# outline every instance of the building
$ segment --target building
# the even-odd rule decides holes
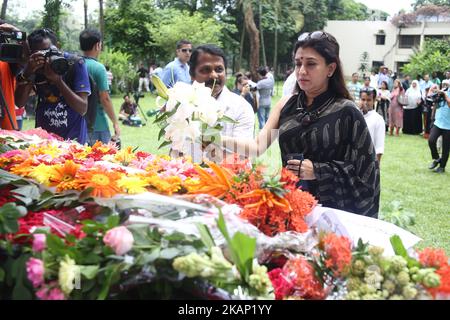
[[[406,27],[398,27],[389,21],[328,21],[327,25],[324,30],[332,34],[337,40],[340,45],[340,55],[343,65],[345,77],[350,77],[353,72],[358,72],[362,75],[361,67],[362,63],[366,65],[366,74],[370,72],[372,68],[376,68],[381,65],[385,65],[390,69],[401,75],[401,67],[408,62],[411,55],[422,47],[426,38],[439,38],[450,37],[450,21],[446,19],[440,22],[434,22],[429,19],[421,19],[422,21]]]

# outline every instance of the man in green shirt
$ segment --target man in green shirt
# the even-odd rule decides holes
[[[100,32],[94,29],[86,29],[81,32],[79,37],[80,43],[80,47],[83,52],[89,74],[95,82],[98,90],[99,100],[93,131],[89,132],[88,144],[93,145],[96,141],[100,141],[106,144],[112,140],[118,140],[120,133],[119,123],[115,114],[109,92],[107,73],[105,66],[96,60],[101,53],[102,43],[102,36]],[[115,136],[111,137],[106,116],[107,114],[113,124]]]

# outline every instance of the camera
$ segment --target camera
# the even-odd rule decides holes
[[[64,53],[58,50],[57,46],[52,45],[49,49],[38,51],[43,54],[45,58],[49,58],[49,62],[48,62],[51,68],[56,74],[60,75],[64,75],[69,69],[70,65],[68,60],[64,57]]]
[[[438,106],[441,102],[445,100],[445,98],[443,94],[439,92],[436,92],[426,97],[426,101],[427,105],[431,106],[435,104],[436,105]],[[441,91],[446,91],[449,89],[447,88],[446,88]]]
[[[21,31],[0,31],[0,61],[11,63],[17,63],[21,61],[22,57],[23,49],[22,44],[15,43],[11,43],[11,41],[16,42],[21,42],[26,40],[26,33]]]

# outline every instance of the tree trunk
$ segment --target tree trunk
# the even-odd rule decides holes
[[[88,27],[88,0],[84,0],[84,26],[86,30]]]
[[[278,59],[277,55],[278,49],[278,32],[279,24],[278,26],[279,12],[279,7],[280,5],[279,0],[275,0],[274,7],[275,28],[274,35],[274,51],[273,62],[274,78],[276,78],[278,71],[278,63],[277,59]]]
[[[1,10],[0,19],[4,20],[6,15],[7,6],[8,2],[8,0],[3,0],[3,2]]]
[[[104,32],[105,28],[104,21],[104,11],[103,0],[99,0],[99,22],[100,32],[102,36],[103,38],[104,36]]]
[[[252,6],[251,1],[246,1],[244,4],[244,16],[245,26],[247,31],[249,35],[250,45],[250,58],[249,65],[253,80],[257,80],[257,69],[259,65],[259,58],[260,44],[259,31],[255,23],[254,19],[254,15]]]
[[[261,43],[262,53],[263,65],[266,66],[267,66],[267,62],[265,49],[265,45],[263,32],[262,19],[263,17],[262,12],[262,8],[261,1],[259,1],[259,29],[261,36]]]
[[[244,49],[245,29],[245,25],[244,28],[242,30],[240,44],[239,58],[236,69],[236,72],[239,72],[241,68],[242,64],[243,53]]]

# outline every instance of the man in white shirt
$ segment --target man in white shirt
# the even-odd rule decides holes
[[[379,162],[381,161],[381,157],[384,153],[385,135],[385,123],[381,115],[378,114],[374,109],[374,104],[377,93],[375,88],[370,87],[368,88],[363,88],[360,93],[360,109],[366,121],[367,126],[374,145],[378,161]]]
[[[201,83],[212,89],[212,94],[219,103],[225,116],[233,119],[235,123],[226,122],[222,124],[223,128],[220,134],[231,137],[253,138],[254,134],[255,120],[255,116],[252,106],[241,96],[237,95],[229,90],[226,86],[226,70],[227,62],[223,50],[213,45],[199,45],[193,52],[189,62],[190,66],[190,73],[192,80]],[[183,155],[191,156],[194,162],[199,162],[203,156],[203,151],[200,145],[196,144],[190,144],[185,146],[191,150],[183,150]],[[213,149],[211,145],[207,149],[208,154],[207,157],[216,161],[221,158],[218,151]]]

